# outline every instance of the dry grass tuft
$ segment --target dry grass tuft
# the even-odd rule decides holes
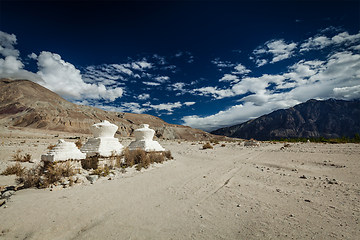
[[[78,139],[75,143],[76,146],[79,150],[83,145],[81,139]]]
[[[207,143],[203,145],[203,149],[213,149],[213,147],[208,141]]]
[[[16,154],[12,156],[12,157],[14,161],[23,162],[29,162],[31,159],[31,155],[27,153],[26,154],[22,156],[20,153],[21,153],[21,150],[17,150]]]
[[[173,158],[170,151],[162,152],[151,152],[147,153],[146,151],[139,149],[131,151],[127,148],[125,149],[124,150],[124,160],[125,160],[122,166],[123,167],[131,167],[135,165],[136,165],[136,169],[140,171],[143,168],[147,168],[149,167],[151,163],[162,163],[167,160],[169,159],[173,159]]]
[[[55,146],[56,148],[56,144],[50,144],[47,148],[50,152]]]
[[[4,176],[10,175],[14,175],[14,174],[18,176],[22,174],[22,173],[25,169],[25,167],[22,167],[20,163],[16,163],[16,164],[9,166],[0,174],[2,175],[6,175]]]
[[[66,162],[62,163],[58,162],[59,163],[48,163],[43,166],[39,165],[34,168],[28,170],[24,170],[18,177],[16,180],[20,183],[23,183],[25,188],[36,187],[40,188],[44,188],[48,187],[52,184],[60,181],[66,177],[70,177],[76,174],[76,171],[73,166],[70,162]]]
[[[107,166],[103,167],[105,168],[98,168],[94,170],[93,171],[91,174],[92,175],[96,175],[104,177],[108,176],[110,173],[110,168]]]

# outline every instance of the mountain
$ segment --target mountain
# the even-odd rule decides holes
[[[140,124],[146,123],[156,131],[155,136],[159,138],[170,139],[205,140],[218,137],[200,130],[180,125],[169,124],[157,117],[145,114],[122,113],[106,111],[93,107],[75,104],[67,101],[55,93],[29,80],[18,80],[0,79],[0,126],[6,126],[21,127],[52,130],[79,133],[90,133],[90,126],[103,120],[107,120],[119,127],[117,134],[124,136],[133,136],[133,131],[138,128]]]
[[[275,111],[271,113],[238,125],[223,128],[210,132],[213,134],[247,139],[252,138],[259,140],[267,140],[283,138],[307,138],[316,137],[335,138],[344,136],[353,137],[355,133],[360,133],[360,100],[348,101],[331,99],[323,101],[318,101],[313,99],[288,109]]]

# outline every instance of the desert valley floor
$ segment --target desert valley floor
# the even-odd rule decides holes
[[[283,143],[274,144],[263,141],[259,147],[242,147],[236,142],[221,142],[212,149],[201,149],[204,142],[168,141],[159,141],[166,150],[170,150],[175,160],[158,164],[140,172],[130,168],[126,173],[119,173],[111,180],[104,176],[93,184],[86,183],[59,190],[41,189],[24,189],[15,192],[0,209],[0,239],[360,239],[360,144],[337,144],[295,143],[285,149]],[[70,142],[69,137],[80,136],[84,138],[88,135],[2,128],[0,132],[0,172],[13,163],[12,157],[17,150],[30,154],[35,162],[40,160],[41,154],[47,153],[47,146],[55,143],[61,138]],[[0,175],[0,186],[15,184],[15,176],[4,176]],[[130,143],[131,139],[125,137],[121,142],[125,147]],[[29,167],[36,163],[23,163]]]

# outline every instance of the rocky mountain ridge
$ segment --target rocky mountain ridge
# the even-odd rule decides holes
[[[69,132],[90,134],[90,126],[105,120],[117,125],[119,128],[117,134],[124,137],[129,136],[133,136],[133,131],[138,128],[140,124],[144,123],[148,124],[156,131],[155,136],[162,139],[172,139],[205,140],[218,137],[203,131],[189,127],[180,125],[169,124],[157,117],[145,114],[122,113],[106,111],[93,107],[75,104],[67,101],[55,93],[29,80],[18,80],[0,79],[0,126],[9,126],[51,130]]]
[[[360,100],[347,101],[331,99],[323,101],[319,101],[312,99],[288,109],[278,110],[241,124],[236,125],[219,129],[211,132],[213,134],[247,139],[254,138],[258,140],[269,140],[283,138],[308,138],[315,137],[336,138],[344,136],[353,138],[356,133],[360,133]]]

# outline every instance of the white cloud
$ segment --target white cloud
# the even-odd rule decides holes
[[[71,63],[66,62],[62,60],[60,55],[54,53],[43,51],[38,57],[38,66],[39,70],[37,74],[42,77],[44,81],[43,86],[53,91],[66,98],[71,99],[78,100],[90,98],[91,99],[98,99],[102,98],[108,100],[113,101],[117,98],[122,96],[123,92],[123,88],[118,88],[108,89],[102,84],[97,85],[95,84],[89,84],[84,82],[81,75],[79,70],[74,67]]]
[[[185,125],[209,131],[222,127],[244,122],[250,119],[255,118],[275,110],[280,109],[287,108],[310,99],[322,99],[333,98],[349,100],[357,98],[360,98],[360,54],[356,54],[345,51],[329,55],[326,61],[308,61],[302,60],[290,67],[288,72],[280,75],[271,75],[265,74],[260,77],[248,77],[243,79],[229,89],[221,89],[226,92],[228,97],[245,94],[250,94],[239,99],[243,103],[209,116],[186,116],[182,118]],[[212,94],[215,98],[222,98],[217,87],[204,87],[201,90],[204,95]],[[288,91],[281,91],[287,87]]]
[[[230,74],[226,74],[218,81],[222,82],[223,81],[238,82],[239,80],[239,78],[235,75]]]
[[[160,83],[156,82],[149,82],[143,81],[142,83],[146,85],[153,86],[157,86],[162,85]]]
[[[193,105],[197,102],[184,102],[184,105],[189,106]]]
[[[0,53],[4,58],[0,58],[0,78],[19,79],[27,79],[39,83],[44,81],[39,76],[33,73],[23,69],[24,65],[19,57],[20,53],[17,49],[14,48],[14,45],[17,44],[16,36],[14,34],[10,34],[0,31]]]
[[[352,35],[351,35],[347,32],[343,32],[338,34],[331,38],[329,38],[325,36],[321,36],[311,37],[304,42],[300,47],[300,52],[314,50],[322,49],[329,46],[333,45],[337,45],[344,44],[346,45],[355,43],[359,41],[360,41],[360,33]]]
[[[176,108],[179,108],[183,105],[179,102],[174,102],[176,103],[164,103],[156,105],[149,104],[145,105],[144,103],[144,106],[148,106],[156,110],[165,110],[171,112]]]
[[[155,77],[154,80],[156,80],[158,82],[162,83],[166,82],[170,80],[170,77],[166,76],[158,76],[160,77]]]
[[[139,95],[138,94],[137,99],[142,100],[146,100],[150,98],[150,95],[145,93]]]
[[[226,68],[233,67],[237,64],[232,63],[228,61],[222,61],[218,58],[214,59],[216,60],[210,61],[218,67],[221,68]]]
[[[260,57],[266,54],[270,54],[272,55],[272,59],[269,63],[273,63],[289,58],[294,55],[294,51],[297,46],[297,44],[295,43],[291,43],[287,44],[284,40],[280,39],[281,40],[271,40],[265,43],[264,46],[261,46],[257,48],[253,51],[253,54],[258,58],[255,60],[258,67],[265,65],[268,61],[264,59],[260,59]]]
[[[268,60],[264,59],[257,59],[256,62],[257,67],[260,67],[268,63]]]
[[[28,55],[28,58],[36,60],[38,56],[34,53],[32,53]]]
[[[5,57],[12,56],[16,58],[20,55],[19,51],[14,48],[14,44],[15,46],[17,44],[17,40],[15,35],[14,34],[10,34],[0,31],[0,54],[4,56]]]
[[[233,106],[225,111],[221,111],[216,114],[205,117],[198,116],[196,115],[183,117],[184,125],[189,126],[207,131],[212,131],[222,127],[233,125],[236,123],[241,123],[250,119],[258,117],[264,114],[272,111],[277,109],[288,108],[300,102],[293,101],[279,101],[277,102],[266,103],[260,106],[256,106],[249,102]]]
[[[246,67],[241,64],[238,64],[233,68],[237,71],[231,72],[234,74],[246,74],[251,72],[252,71],[246,68]]]
[[[113,106],[97,104],[93,105],[94,107],[102,109],[107,111],[120,112],[127,112],[141,114],[149,110],[150,109],[141,107],[139,103],[133,102],[125,102],[127,103],[122,103],[121,106]],[[90,104],[85,104],[88,105]]]
[[[200,87],[202,88],[194,89],[190,92],[196,94],[197,94],[201,96],[209,96],[209,95],[216,99],[221,99],[227,97],[231,97],[235,95],[233,91],[230,89],[219,89],[216,87]]]

